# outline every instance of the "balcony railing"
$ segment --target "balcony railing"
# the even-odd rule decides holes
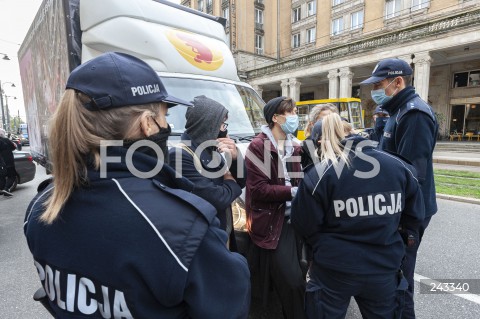
[[[299,68],[344,56],[348,56],[370,51],[382,47],[389,47],[400,42],[407,43],[411,41],[423,39],[452,31],[460,30],[480,23],[480,10],[475,10],[465,13],[461,13],[436,21],[424,23],[411,27],[366,39],[355,41],[330,49],[321,49],[306,55],[281,62],[273,65],[260,68],[247,72],[247,77],[251,79],[272,74],[276,74],[290,70]]]

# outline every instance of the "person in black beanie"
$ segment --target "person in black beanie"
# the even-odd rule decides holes
[[[415,318],[413,297],[414,291],[414,272],[418,247],[431,218],[437,211],[436,194],[434,180],[432,155],[436,142],[438,127],[435,115],[430,105],[421,99],[411,84],[413,71],[409,64],[403,60],[395,58],[380,60],[373,71],[371,77],[360,84],[373,84],[372,98],[377,105],[382,105],[383,109],[389,113],[390,117],[384,127],[384,132],[379,145],[380,149],[398,154],[410,161],[416,169],[425,204],[425,218],[420,228],[418,238],[415,239],[415,244],[407,246],[405,259],[402,264],[404,273],[409,283],[405,301],[405,309],[403,313],[403,318]]]
[[[302,266],[302,243],[290,224],[291,201],[295,196],[301,176],[301,164],[294,158],[300,155],[300,146],[295,141],[293,135],[298,127],[298,120],[296,104],[293,99],[281,96],[268,101],[264,108],[264,115],[268,125],[262,126],[261,131],[251,142],[247,149],[245,162],[248,171],[246,185],[245,202],[247,217],[247,229],[252,242],[247,257],[252,275],[252,287],[259,288],[262,294],[259,298],[264,302],[263,307],[269,318],[278,318],[275,307],[266,307],[270,292],[274,289],[279,297],[284,319],[300,319],[305,318],[304,304],[305,282]],[[252,293],[254,303],[257,296]]]

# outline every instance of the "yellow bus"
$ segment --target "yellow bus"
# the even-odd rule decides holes
[[[304,130],[308,122],[308,116],[312,108],[320,104],[330,103],[336,105],[339,112],[340,116],[348,120],[352,125],[355,130],[364,129],[364,116],[361,105],[361,100],[357,98],[336,98],[334,99],[326,99],[302,101],[296,103],[297,107],[297,113],[299,117],[299,129],[297,135],[297,137],[301,140],[305,139],[305,135]]]

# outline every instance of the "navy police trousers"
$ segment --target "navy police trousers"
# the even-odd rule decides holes
[[[309,272],[310,278],[307,287],[305,303],[307,318],[312,319],[341,319],[345,318],[351,297],[354,297],[362,314],[363,318],[374,319],[387,319],[400,318],[404,303],[404,295],[408,285],[407,282],[399,272],[394,272],[387,274],[361,275],[357,274],[349,274],[328,269],[316,267],[314,271]]]

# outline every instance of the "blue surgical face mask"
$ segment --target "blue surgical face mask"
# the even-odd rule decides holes
[[[287,115],[289,116],[285,116],[286,121],[282,124],[281,125],[282,130],[287,134],[294,134],[298,127],[299,122],[298,115]]]
[[[371,96],[373,100],[377,105],[384,104],[391,100],[394,95],[397,91],[398,88],[393,92],[391,96],[386,95],[385,90],[387,88],[396,80],[394,79],[384,88],[379,89],[371,91]]]

